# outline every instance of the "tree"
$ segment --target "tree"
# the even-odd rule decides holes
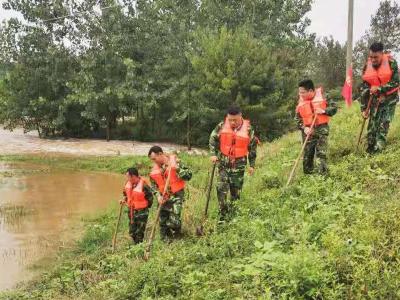
[[[346,67],[346,45],[342,46],[339,42],[334,40],[333,37],[328,38],[326,37],[319,41],[318,41],[316,45],[314,59],[310,63],[310,67],[312,70],[311,77],[315,79],[315,83],[319,85],[323,85],[326,90],[337,88],[338,86],[342,86],[345,79]]]
[[[396,52],[400,51],[400,5],[395,1],[386,0],[381,2],[377,12],[371,19],[370,40],[375,40],[383,42],[386,48],[387,49]]]
[[[381,2],[376,14],[372,16],[369,29],[361,39],[356,43],[354,51],[354,58],[356,74],[360,76],[363,68],[368,56],[369,47],[373,42],[378,41],[382,42],[387,50],[394,52],[400,52],[400,5],[395,1],[385,0]]]
[[[12,19],[2,26],[0,33],[2,38],[0,43],[2,52],[1,60],[8,65],[7,74],[3,81],[3,92],[1,121],[7,128],[11,129],[21,125],[25,131],[36,129],[41,137],[58,132],[62,133],[65,128],[61,121],[63,112],[64,100],[70,91],[66,84],[72,77],[76,71],[77,65],[75,58],[71,50],[66,47],[63,41],[66,31],[62,29],[61,23],[46,23],[45,19],[64,14],[70,2],[52,1],[29,2],[17,0],[10,0],[3,3],[4,8],[18,10],[30,24],[16,19]]]
[[[26,21],[10,20],[2,32],[0,60],[9,64],[2,85],[1,118],[10,128],[22,124],[26,130],[38,129],[42,135],[55,134],[78,136],[102,133],[105,129],[107,139],[117,132],[120,121],[129,120],[134,138],[142,140],[171,140],[189,145],[206,143],[208,133],[220,118],[228,103],[233,101],[242,105],[263,137],[274,138],[290,127],[292,116],[288,111],[293,109],[297,82],[306,71],[314,37],[305,33],[309,21],[304,15],[310,8],[311,0],[286,0],[282,1],[260,0],[229,1],[193,0],[118,0],[93,1],[61,0],[28,1],[18,0],[6,0],[2,6],[20,11]]]
[[[124,44],[126,40],[124,24],[125,17],[122,11],[122,7],[117,5],[114,1],[109,1],[108,3],[104,2],[102,7],[113,7],[102,12],[98,22],[88,22],[83,30],[86,36],[90,38],[90,44],[87,50],[81,56],[81,68],[69,85],[74,92],[68,98],[82,105],[84,109],[82,116],[97,125],[106,127],[106,138],[108,142],[111,137],[111,129],[116,127],[117,119],[127,113],[129,109],[126,99],[129,94],[125,87],[125,80],[128,70],[128,66],[132,67],[132,60],[126,58],[126,54],[127,48]]]
[[[69,90],[66,85],[67,80],[73,75],[76,65],[70,61],[72,57],[68,49],[61,47],[56,47],[51,44],[51,38],[44,31],[39,28],[21,26],[21,35],[17,41],[18,54],[13,54],[15,61],[9,61],[9,66],[7,74],[4,79],[3,86],[4,91],[3,95],[7,95],[7,98],[2,101],[3,104],[1,117],[1,121],[7,128],[12,129],[18,126],[22,126],[27,131],[34,129],[38,131],[39,136],[46,136],[60,130],[57,120],[59,116],[59,110]]]
[[[224,112],[227,107],[234,103],[242,106],[249,116],[253,116],[253,123],[263,137],[273,138],[283,129],[283,125],[287,125],[292,116],[288,112],[288,107],[293,106],[294,102],[288,102],[295,91],[296,78],[299,74],[295,68],[296,64],[296,57],[291,55],[290,50],[277,52],[260,40],[255,38],[244,28],[240,28],[235,31],[231,31],[223,27],[219,32],[199,31],[198,36],[199,49],[197,53],[190,57],[195,74],[194,78],[196,87],[196,94],[197,102],[207,107],[207,115],[200,116],[208,126],[208,130],[219,120],[223,117]]]
[[[245,26],[250,29],[254,36],[258,38],[267,38],[277,40],[281,40],[290,37],[295,37],[304,34],[304,30],[309,24],[309,19],[305,18],[305,14],[311,9],[311,0],[284,0],[280,1],[262,0],[222,0],[218,1],[212,0],[201,1],[200,14],[200,22],[203,28],[219,29],[223,26],[230,30]]]

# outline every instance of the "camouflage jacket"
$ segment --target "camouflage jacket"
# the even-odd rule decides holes
[[[176,168],[177,175],[179,178],[183,180],[188,181],[192,178],[192,171],[183,163],[179,160],[178,159],[177,166],[177,170]],[[154,195],[157,197],[161,194],[156,183],[153,179],[150,179],[152,190]],[[167,168],[164,164],[161,168],[163,173],[166,171]],[[172,194],[170,190],[169,192],[171,194]]]
[[[147,184],[144,184],[143,189],[144,195],[145,193],[145,198],[148,202],[149,203],[148,207],[151,208],[153,203],[153,191],[151,187]]]
[[[328,98],[327,99],[327,108],[325,109],[325,113],[326,115],[331,117],[335,115],[336,114],[338,109],[337,104],[335,101]],[[296,123],[299,130],[303,130],[304,128],[303,120],[298,112],[297,114],[296,112],[295,119]],[[320,126],[322,126],[321,124]]]
[[[384,94],[389,91],[399,86],[400,82],[399,77],[398,65],[395,59],[391,59],[389,62],[391,68],[393,72],[391,80],[387,84],[383,85],[378,88],[378,93],[372,97],[372,105],[377,105],[379,100],[381,105],[393,105],[397,103],[398,99],[398,93],[396,92],[390,95],[386,96]],[[360,102],[361,106],[361,110],[364,111],[367,107],[369,100],[369,95],[370,85],[364,81],[360,87],[361,96],[361,100]],[[365,65],[364,70],[365,72],[366,67]]]
[[[219,133],[223,126],[225,122],[220,122],[215,128],[212,132],[210,136],[209,141],[210,155],[218,157],[220,165],[230,167],[231,163],[229,157],[228,157],[221,153],[220,148],[220,142]],[[255,167],[255,163],[257,154],[257,141],[255,135],[254,130],[252,126],[250,126],[249,131],[250,142],[248,148],[248,153],[247,157],[236,159],[235,164],[236,167],[245,167],[247,164],[247,160],[248,160],[250,167]]]

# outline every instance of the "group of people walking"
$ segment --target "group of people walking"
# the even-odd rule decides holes
[[[184,201],[186,181],[190,180],[194,174],[175,154],[166,154],[160,146],[152,146],[148,153],[148,157],[153,163],[149,183],[141,176],[136,168],[129,168],[126,173],[127,180],[124,190],[124,200],[120,202],[127,205],[129,218],[129,232],[135,244],[143,241],[150,208],[155,198],[161,207],[159,221],[161,238],[166,241],[170,241],[180,236],[182,224],[181,215]],[[215,127],[210,136],[209,143],[211,162],[218,166],[217,193],[220,221],[228,221],[236,214],[236,207],[243,185],[246,166],[250,175],[255,173],[258,140],[249,120],[244,119],[240,107],[233,106],[228,109],[224,120]],[[385,53],[381,42],[371,44],[368,59],[364,68],[362,78],[363,82],[360,88],[360,99],[362,118],[369,118],[367,138],[368,142],[367,152],[373,154],[382,151],[385,146],[390,123],[393,119],[398,98],[399,82],[399,73],[397,63],[389,53]],[[315,88],[312,80],[306,79],[300,82],[298,86],[298,94],[299,98],[296,109],[296,121],[302,136],[305,147],[303,158],[303,170],[305,174],[311,174],[315,172],[321,175],[328,175],[327,155],[330,118],[336,114],[338,109],[337,104],[333,101],[325,98],[322,88]]]

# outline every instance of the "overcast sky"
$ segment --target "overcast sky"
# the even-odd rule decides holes
[[[328,36],[332,35],[335,39],[343,43],[346,41],[347,37],[348,0],[315,0],[311,11],[308,15],[312,22],[308,32],[315,32],[319,36]],[[378,9],[380,1],[378,0],[354,0],[354,22],[353,26],[354,41],[357,41],[365,32],[369,28],[371,17]],[[400,0],[391,0],[395,1],[400,4]]]
[[[347,22],[348,0],[315,0],[311,11],[308,15],[312,22],[308,32],[315,32],[319,37],[332,35],[337,40],[342,43],[346,42],[347,28]],[[378,10],[380,0],[354,0],[354,41],[357,41],[369,27],[371,16]],[[5,19],[15,15],[15,14],[0,7],[0,22]],[[400,0],[391,0],[398,2],[400,5]],[[0,0],[1,4],[4,0]]]

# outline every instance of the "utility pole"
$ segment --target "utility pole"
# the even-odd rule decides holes
[[[346,75],[349,74],[349,69],[352,68],[352,58],[353,38],[353,18],[354,4],[354,0],[349,0],[348,13],[348,24],[347,43],[347,47],[346,66]]]

